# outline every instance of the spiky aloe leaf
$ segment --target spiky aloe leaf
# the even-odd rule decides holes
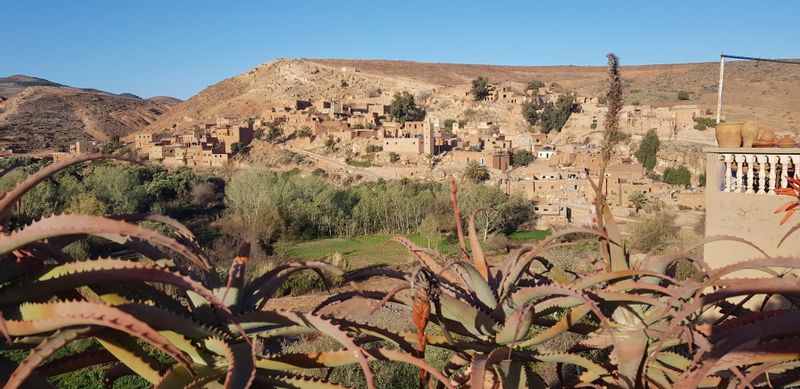
[[[35,281],[5,289],[0,295],[0,305],[6,305],[29,299],[35,299],[49,296],[55,293],[97,283],[159,282],[176,286],[180,288],[193,291],[220,308],[225,308],[224,304],[199,282],[176,271],[163,268],[157,265],[133,261],[114,259],[99,259],[93,260],[72,262],[52,268],[37,277]]]
[[[556,337],[557,336],[568,331],[573,326],[586,316],[591,311],[589,307],[584,305],[581,305],[566,312],[562,318],[556,323],[550,326],[543,331],[536,334],[536,335],[517,344],[517,347],[522,348],[528,348],[536,346]]]
[[[322,261],[304,261],[299,262],[284,264],[264,274],[260,277],[249,284],[242,293],[243,297],[242,306],[243,311],[251,308],[260,309],[265,305],[268,300],[278,289],[283,282],[291,275],[299,271],[310,270],[317,272],[327,285],[327,281],[320,270],[325,270],[340,276],[343,272],[340,268]]]
[[[482,211],[488,211],[492,209],[488,208],[482,208],[474,211],[469,215],[468,224],[468,235],[475,269],[479,272],[483,279],[489,282],[490,280],[489,267],[477,235],[475,223],[476,214]]]
[[[523,362],[511,360],[505,360],[494,364],[495,370],[501,381],[501,385],[502,389],[544,389],[548,387],[541,378],[533,372],[529,365]]]
[[[155,231],[132,224],[99,216],[83,215],[55,215],[39,220],[24,228],[5,235],[0,241],[0,254],[7,253],[34,242],[64,235],[92,235],[102,237],[123,244],[130,242],[130,238],[136,238],[143,241],[156,243],[176,252],[204,270],[208,271],[209,267],[205,259],[199,256],[172,238],[167,237]]]
[[[271,323],[288,326],[297,325],[315,329],[324,334],[331,337],[357,356],[359,365],[364,373],[367,383],[368,388],[374,388],[373,376],[363,349],[358,345],[347,332],[342,330],[337,324],[330,319],[313,314],[307,314],[295,312],[283,311],[254,311],[241,315],[237,316],[233,319],[236,323],[243,324],[250,322]]]
[[[137,374],[123,363],[118,362],[113,365],[104,371],[103,380],[105,387],[109,389],[113,389],[114,383],[117,380],[125,376],[133,375]]]
[[[446,389],[455,389],[455,387],[451,381],[435,368],[421,359],[407,353],[387,348],[373,348],[371,349],[365,349],[364,352],[373,358],[379,360],[386,360],[410,364],[425,371],[440,382]]]
[[[489,354],[474,354],[471,363],[471,370],[470,387],[476,389],[485,387],[486,373],[488,367],[504,359],[507,359],[510,355],[510,350],[506,348],[503,347],[492,350]],[[494,387],[496,385],[490,385],[490,387]]]
[[[319,378],[305,376],[286,373],[275,373],[259,371],[256,375],[254,382],[257,387],[272,388],[288,388],[292,389],[296,388],[311,389],[351,389],[348,387],[335,384]]]
[[[71,326],[91,325],[105,327],[124,332],[131,336],[138,338],[150,344],[173,358],[180,363],[188,366],[190,362],[186,355],[150,326],[133,316],[123,312],[116,308],[90,302],[77,301],[73,302],[57,302],[42,304],[25,304],[20,307],[20,312],[23,320],[6,320],[5,325],[9,333],[15,336],[31,335],[44,333]]]
[[[89,327],[84,327],[80,328],[59,330],[49,336],[41,343],[34,348],[11,375],[5,385],[5,388],[19,388],[22,384],[33,371],[37,367],[43,363],[48,358],[68,343],[88,333],[90,329]]]
[[[259,369],[270,370],[278,372],[289,370],[296,370],[320,368],[329,368],[342,366],[359,362],[357,358],[350,350],[302,353],[290,353],[266,356],[258,358],[255,365]]]
[[[138,344],[130,338],[126,337],[114,332],[107,331],[96,335],[96,339],[102,347],[113,355],[121,362],[138,375],[152,384],[160,381],[161,377],[160,371],[162,367],[158,361],[150,355]]]
[[[224,356],[227,362],[227,368],[224,385],[225,388],[245,388],[249,387],[255,377],[255,353],[251,344],[246,342],[239,342],[231,344],[219,338],[210,338],[205,340],[205,344],[208,349],[220,355]]]
[[[47,380],[34,372],[28,377],[27,381],[23,383],[22,389],[46,389],[53,388],[53,386],[49,384]],[[13,361],[2,355],[0,355],[0,382],[6,382],[10,376],[16,369],[18,365]]]
[[[482,304],[483,304],[490,310],[495,309],[497,305],[497,299],[483,274],[477,269],[468,263],[460,262],[455,262],[451,265],[455,268],[460,270],[459,273],[464,281]]]
[[[616,387],[618,383],[614,378],[609,371],[598,364],[586,358],[576,354],[566,353],[547,353],[538,355],[534,358],[542,362],[555,363],[562,363],[575,365],[586,369],[586,372],[581,375],[581,381],[587,383],[593,382],[599,379],[606,383]]]
[[[45,363],[38,367],[34,372],[44,376],[50,377],[83,369],[89,367],[113,363],[119,360],[106,350],[102,349],[90,349]]]
[[[503,346],[515,343],[527,334],[531,326],[534,312],[531,305],[522,305],[513,311],[512,314],[507,317],[501,329],[497,334],[495,340],[496,343]]]
[[[219,379],[225,376],[226,368],[223,366],[216,367],[203,365],[193,365],[189,371],[186,366],[180,365],[174,365],[159,381],[154,384],[154,389],[184,389],[191,385],[197,385]]]
[[[432,257],[433,254],[427,250],[418,246],[405,237],[400,236],[396,236],[391,238],[388,242],[397,242],[404,246],[408,251],[414,255],[421,264],[427,267],[436,274],[440,274],[442,271],[442,265]]]

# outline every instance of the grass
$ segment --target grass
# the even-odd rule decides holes
[[[364,168],[373,166],[371,165],[373,164],[369,161],[364,161],[348,160],[347,163],[348,165],[356,167],[360,167]]]
[[[541,240],[545,238],[550,235],[550,231],[544,230],[525,230],[521,231],[517,231],[513,233],[508,238],[513,241],[520,241]]]
[[[392,242],[384,244],[395,235],[387,234],[373,234],[375,235],[358,236],[347,238],[336,238],[315,240],[311,241],[287,242],[283,241],[276,244],[275,248],[277,253],[288,258],[299,260],[323,259],[336,251],[348,260],[349,266],[354,269],[378,265],[402,265],[408,263],[411,258],[410,254],[401,244]],[[456,242],[444,241],[439,243],[438,250],[445,255],[455,252]],[[427,239],[417,235],[413,235],[408,238],[420,247],[428,248]]]

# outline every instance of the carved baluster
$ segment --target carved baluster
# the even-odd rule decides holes
[[[765,169],[767,162],[767,155],[757,155],[757,158],[759,166],[759,175],[758,184],[759,188],[757,194],[763,194],[767,193],[766,188],[766,169]]]
[[[800,179],[800,169],[798,169],[798,164],[800,164],[800,155],[792,155],[790,156],[792,163],[792,165],[794,170],[793,174],[793,178],[798,179]]]
[[[786,155],[782,155],[780,156],[781,168],[781,175],[780,180],[781,184],[780,188],[784,188],[788,187],[788,182],[787,178],[788,174],[788,169],[789,157]]]
[[[755,193],[754,188],[753,180],[754,176],[754,168],[755,156],[751,154],[745,154],[744,157],[747,164],[747,171],[746,175],[747,179],[745,193]]]
[[[735,192],[743,193],[745,190],[743,183],[744,155],[740,154],[735,156],[735,160],[737,169],[736,172],[736,185]]]
[[[723,159],[725,163],[725,171],[724,192],[731,192],[733,183],[732,182],[732,173],[731,164],[733,160],[733,154],[725,154]]]
[[[776,165],[778,161],[778,156],[774,155],[767,156],[770,164],[769,181],[769,191],[768,193],[773,195],[776,194],[774,190],[776,186],[776,179],[778,176]]]

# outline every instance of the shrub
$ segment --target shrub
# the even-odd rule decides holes
[[[537,91],[541,88],[545,86],[544,82],[543,82],[539,80],[531,80],[527,85],[526,89],[529,90]]]
[[[594,130],[594,128],[595,130],[598,126],[597,122],[592,122],[590,126],[590,129]]]
[[[634,155],[641,164],[650,172],[655,167],[657,160],[657,154],[660,148],[660,140],[655,130],[651,129],[647,133],[638,148]]]
[[[527,101],[522,104],[522,114],[527,123],[532,126],[536,124],[539,117],[538,111],[538,104],[531,101]]]
[[[390,152],[389,155],[390,162],[394,163],[400,160],[400,156],[398,153],[394,152]]]
[[[376,145],[370,144],[366,146],[366,152],[368,153],[372,153],[381,152],[383,149],[383,147],[379,145]]]
[[[689,100],[690,98],[690,94],[689,92],[684,90],[680,90],[677,94],[677,99],[682,101]]]
[[[677,168],[668,167],[664,170],[663,175],[663,182],[673,185],[678,185],[682,186],[687,187],[691,185],[691,173],[686,166],[681,165]]]
[[[312,131],[309,127],[305,126],[302,126],[297,132],[297,136],[301,138],[307,138],[312,136]]]
[[[415,102],[414,96],[405,91],[404,92],[395,94],[389,108],[389,115],[392,120],[403,123],[406,121],[416,121],[423,120],[425,116],[425,111],[418,107]]]
[[[631,248],[636,252],[654,254],[660,253],[668,249],[668,245],[674,243],[678,237],[679,228],[675,223],[675,216],[669,212],[663,211],[656,211],[650,214],[644,214],[638,217],[631,228]]]
[[[471,93],[475,101],[479,101],[484,99],[489,96],[489,79],[484,77],[480,76],[473,80],[471,88]]]
[[[453,119],[446,119],[443,124],[444,124],[444,130],[449,133],[452,133],[453,129],[453,124],[457,123],[457,121]]]
[[[560,132],[561,130],[568,120],[575,107],[575,96],[570,94],[562,94],[555,103],[546,103],[541,113],[541,132],[547,134],[553,131]]]
[[[526,150],[518,150],[513,152],[512,157],[512,166],[526,166],[534,160],[534,156],[530,151]]]

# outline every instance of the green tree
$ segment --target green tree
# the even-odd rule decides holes
[[[629,195],[628,200],[631,206],[635,209],[635,213],[639,214],[639,212],[646,204],[648,200],[644,193],[642,191],[636,190]]]
[[[453,128],[453,124],[454,124],[458,122],[454,119],[446,119],[444,122],[444,130],[449,133],[452,133]]]
[[[541,132],[547,134],[553,131],[560,132],[568,120],[575,107],[575,96],[571,94],[565,94],[560,96],[555,103],[546,103],[540,116],[541,124],[542,125]]]
[[[543,82],[539,80],[532,80],[527,84],[527,88],[525,89],[530,90],[537,91],[541,88],[545,86],[544,82]]]
[[[332,135],[328,135],[328,137],[325,142],[325,147],[330,151],[334,151],[336,148],[336,142],[333,136]]]
[[[473,160],[474,161],[470,161],[464,171],[464,177],[473,182],[480,182],[488,180],[490,177],[488,170],[485,166],[481,166],[478,162]]]
[[[403,123],[407,121],[416,121],[423,120],[425,116],[425,111],[418,107],[415,102],[414,96],[405,91],[404,92],[395,94],[389,108],[389,115],[392,120]]]
[[[690,98],[690,94],[689,92],[684,90],[680,90],[677,94],[677,98],[682,101],[689,100]]]
[[[427,241],[427,248],[430,249],[434,248],[438,248],[439,244],[442,239],[441,230],[440,232],[438,220],[434,214],[427,214],[420,224],[418,228],[418,233],[424,237]]]
[[[398,153],[394,152],[390,152],[389,155],[390,162],[394,163],[400,160],[400,156]]]
[[[705,173],[701,173],[698,178],[698,185],[701,187],[705,187],[706,183],[706,175]]]
[[[269,130],[267,133],[266,140],[271,143],[274,143],[284,135],[284,132],[281,126],[270,126]]]
[[[522,104],[522,114],[527,123],[532,126],[536,124],[539,118],[538,109],[538,104],[532,101],[527,101]]]
[[[634,155],[637,159],[648,171],[652,171],[656,164],[657,160],[657,155],[660,148],[660,140],[655,130],[651,129],[647,133],[638,148]]]
[[[664,170],[663,177],[663,182],[673,185],[678,185],[682,186],[687,187],[691,185],[691,173],[686,166],[681,165],[677,168],[673,168],[669,167]]]
[[[526,166],[534,160],[534,156],[530,151],[526,150],[519,150],[513,152],[512,157],[512,166]]]
[[[312,132],[310,128],[307,126],[302,126],[297,132],[297,136],[300,138],[307,138],[312,136]]]
[[[479,101],[489,96],[489,82],[488,78],[480,76],[472,81],[471,93],[475,101]]]
[[[71,214],[103,215],[107,214],[107,206],[102,202],[92,195],[88,193],[81,193],[73,198],[65,211]]]

